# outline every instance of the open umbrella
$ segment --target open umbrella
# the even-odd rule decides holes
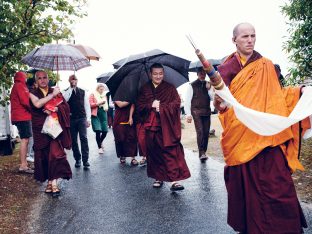
[[[90,62],[86,58],[79,50],[70,46],[59,44],[47,44],[35,49],[22,58],[22,62],[34,68],[41,69],[48,69],[53,71],[66,70],[76,71],[85,67],[90,66]]]
[[[108,73],[104,73],[99,76],[96,78],[98,83],[106,83],[106,82],[109,78],[114,72],[106,72]]]
[[[197,72],[198,68],[202,68],[203,66],[201,62],[202,61],[197,60],[199,61],[192,62],[189,67],[189,71],[192,72]],[[223,59],[208,59],[209,63],[217,70],[217,66],[221,64],[223,61]]]
[[[88,46],[83,45],[79,44],[69,44],[69,46],[71,46],[79,50],[86,58],[90,60],[94,60],[99,61],[99,60],[101,57],[94,49]]]
[[[109,89],[114,100],[130,101],[134,101],[140,88],[149,80],[149,70],[151,65],[155,63],[161,63],[164,67],[164,80],[165,80],[177,87],[188,81],[188,70],[190,61],[184,59],[164,52],[160,50],[156,49],[141,54],[131,55],[127,58],[122,59],[113,64],[119,67],[117,71],[108,79],[106,83]]]
[[[113,64],[114,69],[117,69],[127,62],[129,62],[137,60],[143,58],[157,56],[160,54],[163,54],[164,52],[158,49],[156,49],[142,53],[133,55],[131,55],[128,57],[121,59],[114,63]]]

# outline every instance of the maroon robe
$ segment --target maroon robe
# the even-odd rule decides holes
[[[257,234],[264,233],[276,234],[281,233],[302,233],[302,227],[307,227],[306,221],[297,197],[290,170],[285,157],[279,146],[274,147],[267,147],[249,162],[236,166],[225,166],[224,174],[225,182],[228,194],[228,223],[236,232]],[[227,86],[230,86],[232,80],[243,68],[235,55],[231,55],[224,64],[218,67],[219,72]],[[244,66],[262,57],[256,50]]]
[[[138,143],[139,149],[139,155],[142,156],[146,157],[147,153],[146,146],[145,138],[146,138],[144,122],[145,119],[138,113],[137,108],[135,110],[135,114],[136,130]]]
[[[169,182],[182,180],[190,177],[190,172],[186,163],[182,144],[180,143],[181,137],[180,106],[180,98],[175,87],[167,82],[164,81],[155,88],[151,82],[149,82],[143,86],[138,97],[136,108],[139,114],[144,120],[145,132],[146,138],[145,138],[147,150],[147,176],[162,181],[169,181]],[[160,101],[160,113],[156,112],[154,108],[152,108],[152,103],[155,99]]]
[[[64,98],[62,103],[58,105],[58,110],[57,114],[59,122],[63,130],[61,134],[55,139],[51,138],[49,135],[41,133],[42,128],[47,115],[43,112],[43,108],[38,108],[34,107],[31,102],[32,111],[32,126],[34,141],[35,169],[34,178],[39,181],[43,182],[46,180],[51,180],[61,178],[66,179],[70,179],[72,175],[71,169],[66,157],[66,154],[63,148],[70,149],[71,147],[70,124],[69,118],[70,114],[69,106]],[[32,91],[33,94],[40,99],[44,97],[44,95],[39,88]],[[52,93],[53,89],[49,88],[48,93]]]
[[[139,151],[139,155],[142,156],[146,157],[147,153],[146,146],[145,138],[146,136],[145,131],[144,124],[140,123],[137,123],[136,126],[137,139],[138,143]]]
[[[137,156],[138,149],[137,144],[136,128],[135,123],[130,126],[129,124],[120,124],[123,123],[128,123],[131,105],[130,103],[128,106],[121,108],[116,105],[115,106],[115,111],[113,125],[113,132],[115,140],[115,144],[117,156],[118,158],[123,157],[132,157]]]

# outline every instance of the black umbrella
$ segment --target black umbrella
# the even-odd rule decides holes
[[[198,70],[198,68],[202,68],[203,67],[202,63],[198,60],[199,61],[192,62],[189,67],[189,71],[192,72],[197,72]],[[209,63],[217,70],[217,66],[221,64],[222,63],[224,59],[208,59]]]
[[[178,87],[188,81],[188,70],[190,61],[184,59],[164,52],[160,50],[157,49],[144,53],[132,55],[127,58],[122,59],[113,64],[114,67],[119,67],[117,71],[108,79],[106,83],[111,93],[113,100],[130,101],[134,101],[140,88],[149,80],[149,70],[151,65],[155,63],[161,63],[164,67],[164,80],[172,84],[176,87]]]
[[[97,78],[97,83],[106,83],[109,78],[114,72],[106,72],[108,73],[104,73],[97,77],[96,80]]]

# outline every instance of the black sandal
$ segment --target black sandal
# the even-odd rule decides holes
[[[137,160],[135,158],[131,160],[131,165],[133,166],[137,166],[139,164]]]
[[[157,180],[153,182],[153,186],[154,188],[158,188],[162,187],[163,183],[163,181],[157,181]]]
[[[121,164],[125,164],[126,162],[126,158],[124,157],[120,157],[120,162]]]
[[[59,196],[60,196],[60,191],[57,185],[52,185],[52,197],[55,198]]]
[[[147,158],[145,157],[143,157],[139,163],[141,164],[139,165],[145,165],[147,162]]]
[[[176,183],[173,183],[170,189],[171,191],[175,191],[184,190],[184,186],[179,184],[180,183],[174,182]]]

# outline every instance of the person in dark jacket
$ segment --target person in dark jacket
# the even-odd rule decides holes
[[[197,142],[199,154],[199,158],[202,162],[207,161],[208,157],[206,153],[208,146],[209,135],[211,120],[211,115],[210,100],[213,95],[211,92],[211,86],[209,82],[205,80],[206,74],[203,68],[199,68],[197,72],[198,79],[191,83],[188,88],[186,97],[185,104],[186,119],[188,123],[191,123],[193,118],[194,120],[195,128],[197,136]]]

